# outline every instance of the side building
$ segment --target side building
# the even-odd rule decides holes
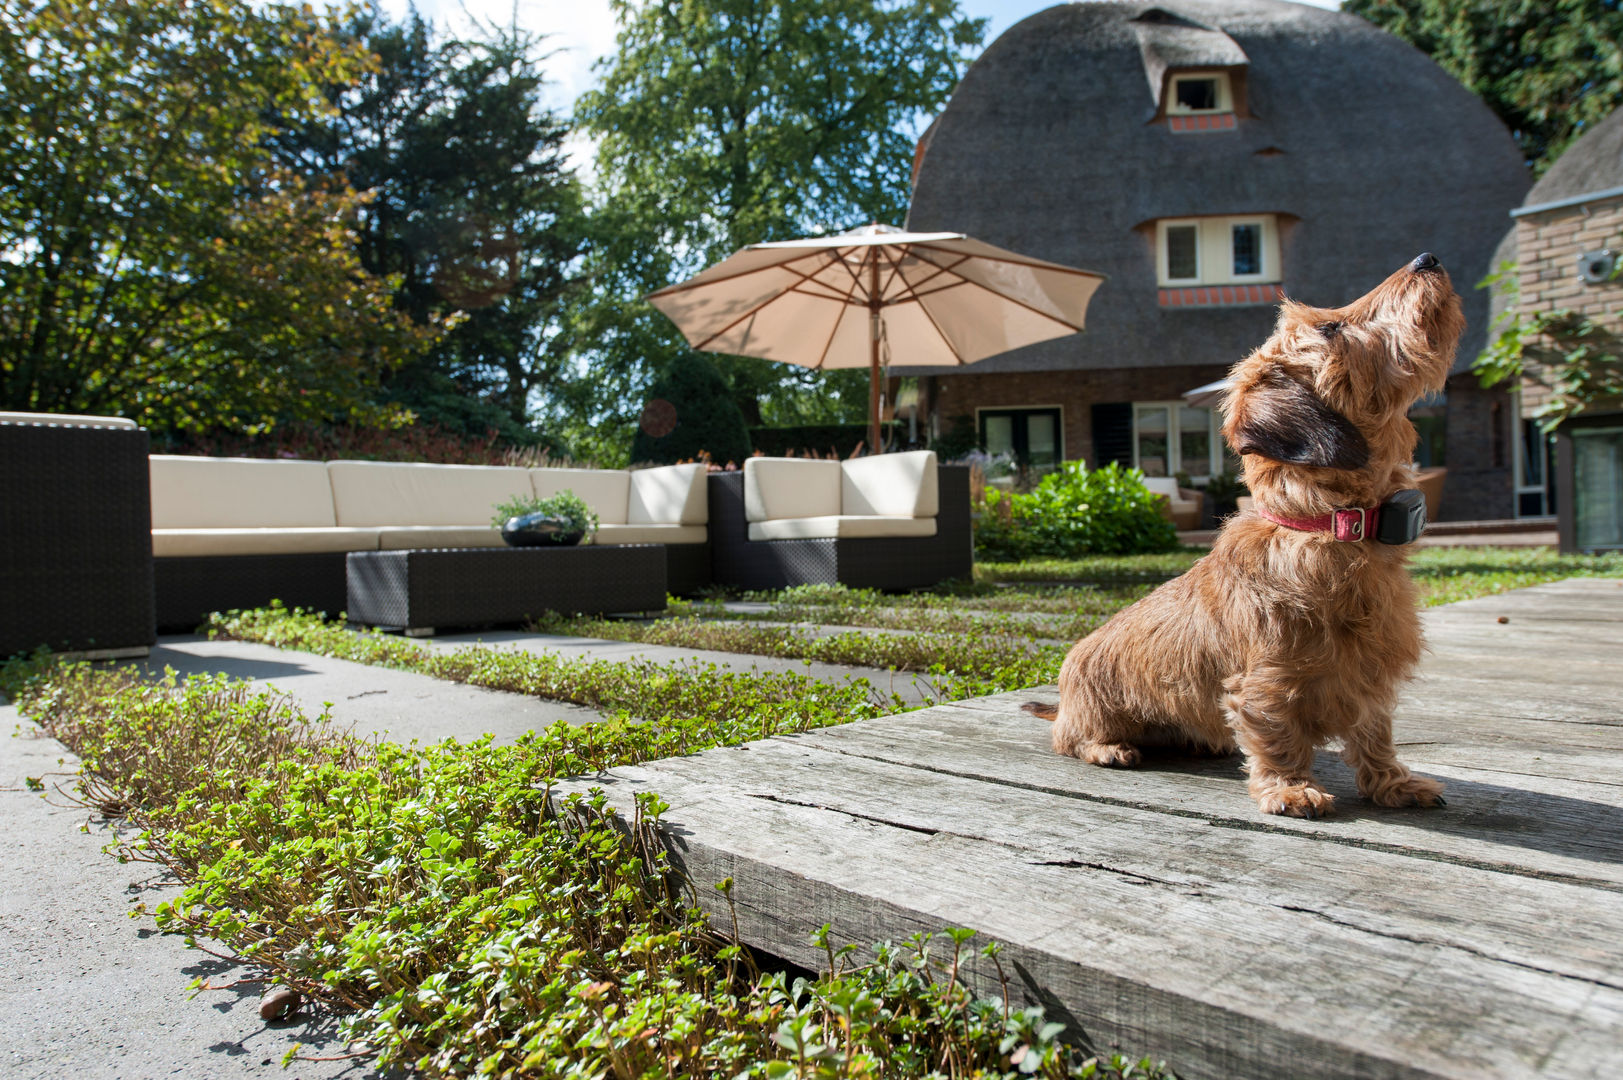
[[[964,369],[920,369],[919,415],[937,438],[959,426],[989,450],[1013,452],[1037,472],[1065,459],[1124,462],[1156,477],[1185,473],[1196,483],[1228,469],[1213,408],[1190,405],[1184,392],[1214,381],[1268,336],[1281,297],[1335,307],[1362,294],[1422,250],[1438,254],[1465,298],[1469,328],[1445,395],[1416,407],[1420,464],[1447,466],[1441,517],[1454,520],[1509,517],[1513,509],[1512,444],[1516,417],[1507,391],[1484,391],[1465,370],[1485,342],[1489,297],[1475,288],[1530,181],[1514,141],[1486,106],[1420,51],[1357,17],[1277,0],[1167,0],[1161,3],[1071,3],[1045,10],[1013,26],[985,50],[918,144],[909,229],[962,231],[994,244],[1110,276],[1093,300],[1084,334],[1005,353]]]
[[[1521,314],[1568,315],[1596,323],[1604,339],[1590,344],[1615,355],[1623,354],[1623,109],[1590,128],[1562,154],[1510,215],[1513,222],[1494,258],[1496,266],[1511,264],[1516,289],[1495,294],[1496,311],[1514,299]],[[1536,415],[1554,392],[1543,372],[1532,366],[1516,393],[1519,428],[1514,457],[1518,509],[1521,514],[1557,513],[1563,551],[1623,550],[1623,400],[1597,401],[1546,437]]]

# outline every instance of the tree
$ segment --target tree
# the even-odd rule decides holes
[[[363,272],[352,251],[351,226],[364,201],[342,185],[301,178],[277,167],[265,148],[267,103],[289,116],[312,116],[325,108],[318,89],[354,78],[365,56],[335,44],[320,20],[298,9],[230,0],[3,0],[0,7],[0,171],[9,179],[0,196],[0,408],[122,414],[159,429],[264,428],[282,421],[338,418],[384,424],[399,412],[377,407],[370,392],[377,375],[432,340],[433,328],[416,328],[390,310],[388,283]]]
[[[697,459],[704,453],[717,463],[742,463],[752,451],[744,420],[716,366],[703,354],[690,351],[678,355],[650,387],[648,401],[630,452],[632,462],[672,463]]]
[[[1605,117],[1623,102],[1623,13],[1616,0],[1344,0],[1342,9],[1361,16],[1423,50],[1487,103],[1510,129],[1537,175],[1542,173],[1585,128]]]
[[[641,298],[752,242],[832,231],[871,221],[899,222],[906,212],[916,122],[943,106],[984,32],[985,20],[964,19],[952,0],[611,0],[619,23],[618,53],[602,65],[602,85],[577,102],[577,121],[598,140],[591,304],[582,309],[593,368],[622,393],[621,417],[642,381],[687,349],[677,332]],[[838,372],[834,378],[764,361],[725,357],[717,360],[747,421],[862,419],[866,413],[866,372]],[[804,404],[808,395],[846,402],[849,415],[828,415]]]
[[[495,427],[511,438],[526,438],[535,400],[566,401],[574,389],[564,311],[580,287],[572,269],[585,243],[581,188],[565,162],[566,123],[541,103],[544,81],[538,40],[515,29],[492,28],[486,39],[436,41],[431,27],[413,12],[404,22],[390,23],[374,10],[355,13],[340,29],[339,41],[377,56],[377,65],[357,82],[337,82],[329,89],[330,114],[289,126],[273,142],[283,164],[309,175],[341,174],[369,198],[360,222],[359,257],[370,273],[398,276],[395,304],[421,326],[456,315],[456,323],[430,350],[389,376],[385,394],[438,426],[475,435]]]

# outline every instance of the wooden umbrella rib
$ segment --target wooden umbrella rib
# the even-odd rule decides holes
[[[754,305],[700,342],[692,343],[693,348],[703,351],[718,338],[727,333],[742,322],[758,313],[771,304],[790,294],[798,291],[798,286],[791,286]],[[801,283],[810,282],[826,288],[809,275],[785,265],[781,264],[760,269],[781,269],[799,278]],[[837,296],[823,297],[823,299],[838,300]]]
[[[1075,332],[1081,332],[1083,327],[1035,307],[1019,299],[997,291],[963,276],[951,268],[942,267],[942,272],[955,278],[965,286],[987,292],[1003,301],[1023,308],[1048,320],[1068,328]],[[935,294],[946,290],[936,289]]]
[[[905,278],[902,279],[905,285],[909,285],[916,295],[927,295],[916,292],[919,287],[949,271],[951,267],[944,267],[940,264],[928,259],[920,259],[921,263],[932,268],[933,272],[917,283],[908,283]],[[972,257],[965,255],[952,265],[956,267]],[[917,245],[904,245],[908,252]],[[900,265],[898,260],[897,265],[897,274],[900,275]]]
[[[844,316],[844,310],[835,320],[823,347],[819,353],[817,363],[811,366],[813,370],[823,370],[827,357]],[[844,307],[854,307],[861,306],[851,302],[860,286],[860,275],[853,275],[852,288],[847,292]]]
[[[918,307],[959,365],[964,366],[966,362],[950,338],[941,326],[931,311],[915,297],[913,301]],[[904,288],[911,292],[913,287],[903,278],[902,283]],[[896,303],[889,306],[900,306]]]
[[[918,243],[910,246],[944,255],[960,256],[960,263],[972,259],[983,259],[987,261],[999,262],[1041,270],[1047,270],[1079,276],[1091,277],[1101,281],[1108,280],[1108,275],[1036,260],[965,253],[939,247],[929,243]]]

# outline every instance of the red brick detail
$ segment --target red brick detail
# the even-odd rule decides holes
[[[1231,113],[1218,114],[1174,115],[1167,117],[1170,132],[1179,133],[1234,130],[1237,125],[1235,114]]]
[[[1277,302],[1283,298],[1282,286],[1275,284],[1258,285],[1187,288],[1162,288],[1158,290],[1158,302],[1161,307],[1205,306],[1226,306],[1271,303]]]

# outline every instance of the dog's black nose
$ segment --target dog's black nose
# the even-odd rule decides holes
[[[1440,267],[1440,262],[1435,255],[1429,252],[1424,252],[1416,257],[1411,264],[1411,269],[1418,271]]]

